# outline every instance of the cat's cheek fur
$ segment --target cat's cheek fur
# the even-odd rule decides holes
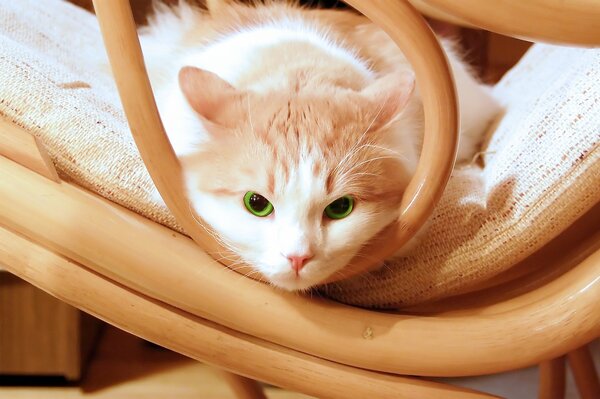
[[[201,145],[203,143],[209,140],[209,135],[198,116],[190,106],[176,86],[175,88],[158,99],[160,107],[163,124],[166,132],[177,132],[177,134],[169,134],[169,139],[176,154],[180,157],[193,155]]]
[[[271,222],[268,218],[258,218],[246,211],[243,201],[243,192],[238,195],[226,194],[219,195],[212,192],[201,190],[203,180],[211,174],[202,168],[189,168],[184,161],[182,165],[184,173],[184,184],[186,188],[186,193],[192,207],[199,217],[216,232],[222,244],[236,255],[244,254],[244,259],[234,259],[235,262],[240,261],[249,262],[246,258],[260,254],[263,249],[263,244],[266,239],[267,231]]]
[[[367,242],[372,238],[382,229],[397,218],[398,213],[393,209],[386,209],[374,204],[363,203],[358,205],[357,211],[344,219],[325,221],[323,226],[324,238],[321,245],[322,251],[315,259],[307,264],[298,277],[290,270],[289,265],[285,264],[278,271],[275,267],[270,274],[266,275],[273,284],[287,290],[304,290],[319,285],[330,276],[337,272],[343,273],[344,268],[360,250],[363,244]]]

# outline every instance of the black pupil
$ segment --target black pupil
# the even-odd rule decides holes
[[[329,208],[332,213],[337,214],[343,214],[348,211],[348,210],[350,206],[350,202],[349,198],[345,197],[343,197],[336,200],[330,204]]]
[[[260,212],[262,211],[268,206],[269,202],[267,199],[262,196],[257,194],[253,194],[249,199],[249,203],[253,210]]]

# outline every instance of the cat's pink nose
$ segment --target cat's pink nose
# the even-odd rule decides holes
[[[302,255],[288,255],[287,257],[290,261],[292,269],[295,271],[296,275],[298,275],[300,271],[306,264],[309,260],[313,258],[314,254],[304,254]]]

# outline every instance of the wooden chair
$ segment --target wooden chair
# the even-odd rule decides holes
[[[179,166],[162,127],[147,78],[128,1],[121,0],[96,0],[95,5],[126,114],[142,156],[167,205],[194,241],[58,178],[42,146],[29,133],[9,124],[1,125],[0,155],[0,248],[0,261],[9,271],[66,302],[138,336],[227,371],[224,375],[239,398],[264,398],[256,379],[323,398],[488,398],[494,396],[430,381],[417,377],[478,375],[503,371],[541,363],[540,398],[560,398],[564,388],[564,354],[568,359],[584,399],[600,398],[600,388],[585,345],[600,335],[600,204],[547,246],[479,291],[458,297],[451,301],[414,308],[401,314],[375,312],[274,290],[264,284],[240,276],[213,260],[207,253],[222,250],[206,231],[196,224],[178,182]],[[404,200],[402,218],[384,233],[395,238],[371,248],[372,253],[383,259],[408,240],[430,214],[448,179],[456,146],[457,116],[455,94],[445,58],[425,22],[407,1],[346,1],[384,28],[403,50],[415,67],[426,110],[426,139],[420,166]],[[583,0],[566,3],[504,1],[494,5],[494,14],[481,2],[413,1],[426,13],[508,34],[580,45],[600,45],[600,6]],[[372,265],[356,261],[350,267],[355,274],[369,269]],[[434,154],[434,141],[448,150],[442,155]],[[528,18],[543,14],[537,25],[529,24]]]

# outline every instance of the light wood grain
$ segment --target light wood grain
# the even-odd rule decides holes
[[[5,229],[0,228],[0,261],[6,265],[9,271],[69,303],[120,328],[185,355],[226,370],[234,371],[241,375],[325,399],[344,399],[352,397],[387,399],[415,398],[434,399],[442,397],[449,399],[491,398],[492,396],[465,389],[419,379],[394,376],[346,366],[293,351],[223,327],[139,294],[90,271],[83,267]]]
[[[575,380],[579,394],[581,399],[595,399],[600,398],[600,385],[599,376],[596,371],[594,363],[588,347],[585,345],[577,349],[568,353],[568,362]]]
[[[405,1],[390,2],[382,0],[353,0],[348,2],[382,27],[403,50],[414,69],[425,109],[425,135],[422,153],[416,173],[405,193],[401,206],[400,220],[382,232],[364,251],[370,256],[356,257],[343,271],[330,277],[329,281],[350,277],[376,267],[409,240],[423,224],[440,198],[452,170],[456,152],[458,125],[456,94],[452,77],[447,60],[433,33],[418,12]],[[147,168],[168,207],[187,233],[208,253],[229,264],[227,251],[214,240],[209,228],[193,210],[186,199],[181,179],[181,168],[162,126],[144,64],[132,14],[128,2],[124,0],[96,0],[94,4],[120,97],[134,138]],[[236,270],[248,275],[250,268],[236,265]]]
[[[219,265],[190,240],[170,230],[64,182],[57,185],[8,160],[0,160],[0,224],[135,290],[238,331],[307,353],[348,365],[401,374],[449,376],[474,375],[524,367],[561,355],[588,342],[600,334],[600,280],[600,251],[590,255],[578,266],[531,292],[458,315],[409,316],[374,312],[280,291],[243,277]],[[506,307],[507,311],[486,313],[486,307]]]
[[[539,367],[539,384],[538,399],[564,399],[565,395],[566,381],[565,357],[560,357],[548,361],[542,362]]]
[[[494,1],[464,0],[459,1],[449,0],[410,0],[424,12],[438,18],[446,19],[451,22],[459,22],[464,21],[465,25],[475,26],[501,34],[536,41],[586,46],[592,47],[600,45],[600,3],[596,0],[530,0],[526,1],[518,0],[498,0]]]
[[[40,140],[22,128],[0,117],[0,156],[4,156],[20,164],[53,181],[58,182],[60,181],[56,170],[46,150]]]
[[[412,5],[416,8],[422,13],[427,16],[438,20],[443,21],[456,25],[472,28],[476,28],[477,27],[456,16],[442,10],[430,4],[425,0],[409,0]]]

